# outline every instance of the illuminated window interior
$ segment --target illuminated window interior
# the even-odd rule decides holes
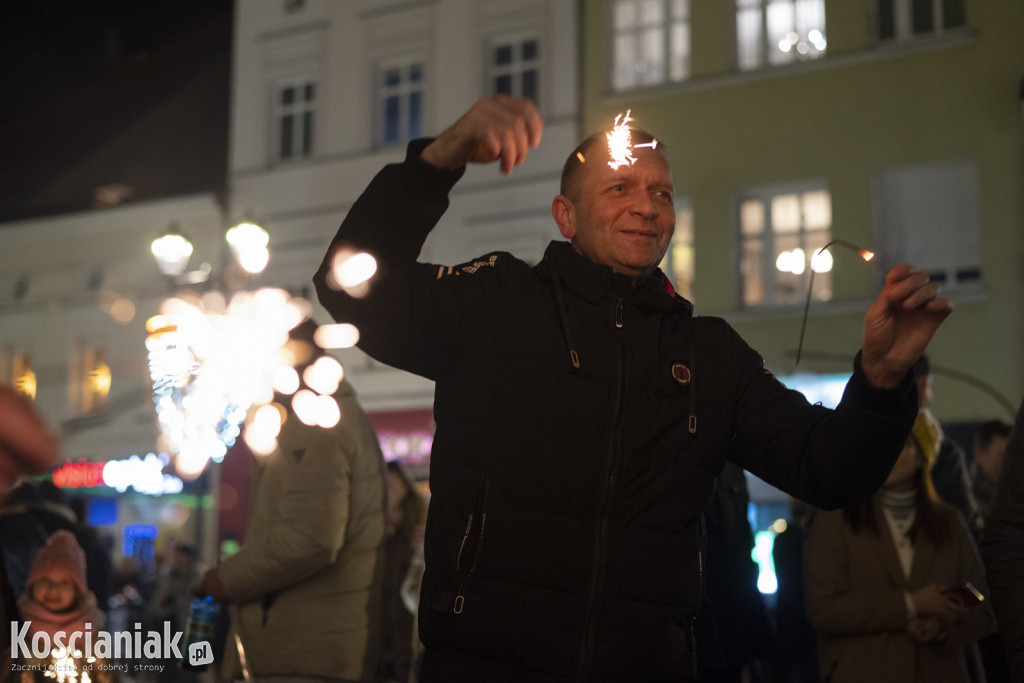
[[[612,4],[613,58],[612,87],[619,91],[671,82],[680,82],[689,78],[690,52],[689,0],[615,0]]]
[[[694,219],[692,207],[686,206],[679,208],[684,202],[677,198],[676,226],[672,240],[659,267],[671,281],[676,293],[693,302],[693,287],[695,267],[694,234]]]
[[[80,367],[80,414],[85,415],[94,415],[103,413],[111,385],[111,372],[107,362],[107,354],[104,349],[93,346],[86,346],[81,350]]]
[[[825,0],[736,0],[737,64],[742,71],[769,66],[774,66],[824,56],[826,48],[825,23]]]
[[[11,368],[12,385],[16,390],[34,400],[36,399],[37,385],[36,373],[33,371],[31,354],[25,353],[13,353],[11,360]]]
[[[815,271],[813,298],[826,301],[832,299],[831,257],[828,251],[816,257],[817,252],[831,240],[831,226],[832,218],[830,193],[824,189],[812,189],[804,191],[748,193],[739,203],[740,245],[740,271],[742,286],[742,302],[744,306],[800,303],[806,296],[811,268]]]

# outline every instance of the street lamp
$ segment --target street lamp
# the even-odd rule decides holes
[[[181,275],[185,270],[193,250],[193,245],[187,237],[178,231],[176,224],[172,224],[166,233],[152,242],[151,251],[155,258],[157,266],[161,273],[171,278],[175,278]]]
[[[238,264],[247,272],[251,274],[258,274],[265,269],[269,261],[269,251],[267,247],[269,242],[269,236],[266,230],[256,224],[244,221],[228,230],[225,237]]]
[[[151,247],[158,269],[176,284],[198,284],[208,281],[213,268],[204,262],[197,270],[187,271],[188,264],[193,251],[193,244],[178,228],[177,224],[172,224],[164,234],[152,242]],[[266,230],[257,224],[250,221],[244,221],[227,230],[225,234],[225,239],[237,264],[248,274],[253,275],[261,273],[266,267],[269,261],[269,235]]]

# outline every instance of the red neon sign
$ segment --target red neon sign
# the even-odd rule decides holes
[[[93,487],[103,485],[103,470],[106,463],[95,463],[81,460],[77,462],[67,462],[53,472],[53,483],[60,488],[72,488]]]

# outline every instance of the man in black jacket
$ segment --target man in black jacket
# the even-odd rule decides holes
[[[693,316],[692,304],[675,295],[658,266],[674,230],[673,188],[668,163],[649,135],[633,130],[632,146],[612,159],[605,135],[592,136],[569,155],[551,214],[567,242],[553,242],[535,268],[505,253],[492,253],[455,268],[415,262],[425,238],[447,208],[447,195],[468,163],[495,162],[508,173],[540,142],[542,122],[531,101],[500,96],[482,99],[436,139],[410,142],[405,162],[384,167],[350,210],[314,280],[320,300],[335,318],[358,325],[363,349],[384,362],[435,380],[435,424],[419,633],[425,646],[422,681],[685,680],[693,676],[692,622],[701,599],[704,565],[701,511],[726,460],[815,505],[834,508],[869,494],[883,482],[917,414],[914,387],[908,371],[951,308],[925,276],[904,265],[894,269],[866,318],[863,345],[844,398],[835,411],[811,405],[764,370],[761,358],[721,319]],[[381,270],[366,297],[349,297],[334,271],[345,248],[374,254]]]

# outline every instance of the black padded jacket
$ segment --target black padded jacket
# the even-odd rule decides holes
[[[321,302],[336,319],[358,325],[361,348],[378,360],[434,380],[436,431],[431,459],[430,490],[419,630],[427,649],[422,680],[540,681],[555,680],[685,680],[693,674],[692,619],[701,600],[703,553],[702,511],[726,459],[815,506],[835,508],[870,494],[881,485],[901,449],[916,412],[916,393],[909,376],[899,390],[875,390],[857,367],[836,411],[810,404],[764,369],[762,359],[721,318],[693,316],[693,305],[670,292],[660,270],[634,284],[606,267],[587,261],[564,242],[552,242],[540,264],[532,267],[506,253],[493,253],[454,268],[415,262],[423,242],[448,205],[447,195],[462,173],[437,170],[418,159],[425,141],[411,143],[405,162],[384,167],[349,211],[314,281]],[[379,272],[368,296],[354,298],[328,284],[333,255],[341,247],[369,251],[378,258]]]

